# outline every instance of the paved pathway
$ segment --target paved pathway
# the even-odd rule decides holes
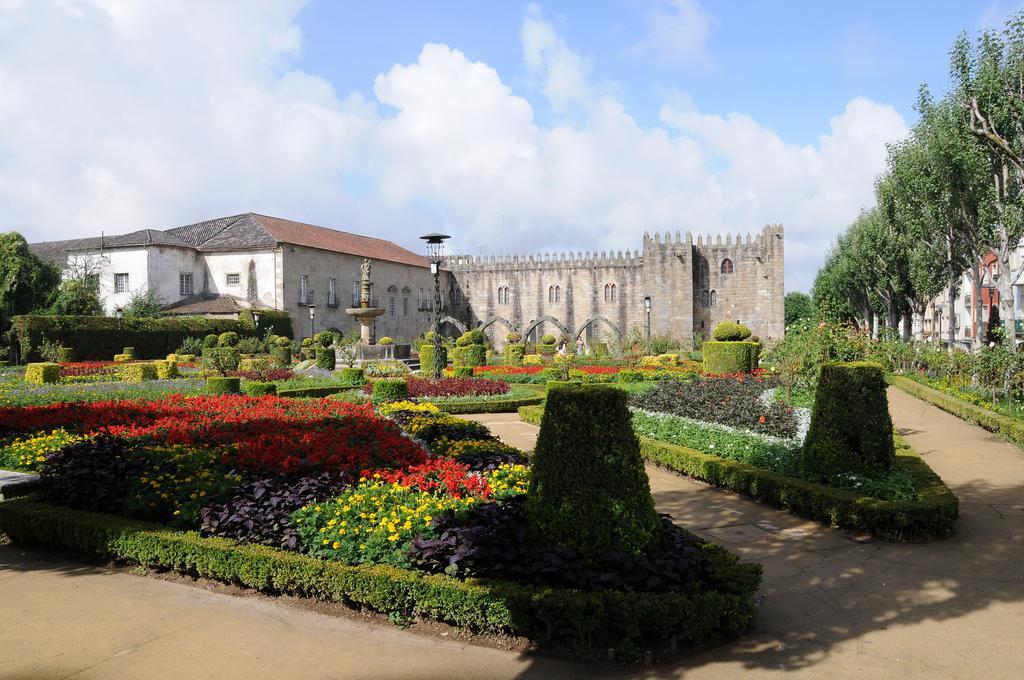
[[[828,529],[652,467],[648,469],[659,510],[766,567],[757,630],[742,641],[688,659],[685,663],[638,671],[577,665],[423,637],[406,631],[308,612],[288,605],[289,599],[239,598],[182,585],[87,567],[7,546],[0,548],[0,611],[5,623],[0,645],[0,678],[326,678],[598,678],[602,677],[713,678],[784,677],[1018,678],[1024,674],[1024,646],[1019,644],[1024,608],[1024,451],[900,392],[889,391],[894,420],[909,441],[960,496],[962,516],[956,536],[944,542],[921,545],[887,544]],[[476,416],[514,445],[531,449],[536,430],[511,416]]]

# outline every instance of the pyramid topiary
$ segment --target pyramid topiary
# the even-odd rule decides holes
[[[613,552],[640,554],[646,552],[656,537],[659,522],[628,409],[626,392],[609,386],[551,383],[534,456],[530,489],[527,499],[527,516],[531,534],[538,543],[573,547],[587,557]]]
[[[889,412],[883,368],[880,364],[868,362],[826,364],[821,368],[810,425],[803,449],[803,466],[808,473],[824,480],[843,473],[862,473],[883,470],[891,466],[894,458],[893,425]]]

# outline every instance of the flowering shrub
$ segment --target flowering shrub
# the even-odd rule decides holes
[[[396,401],[381,404],[376,407],[377,413],[382,416],[390,417],[399,414],[423,414],[421,413],[434,414],[439,413],[440,409],[435,405],[428,403],[419,403],[408,401]]]
[[[494,470],[488,473],[486,478],[491,494],[491,498],[496,501],[502,501],[527,493],[530,481],[530,469],[524,464],[502,464]]]
[[[83,433],[105,431],[123,438],[201,447],[228,446],[223,463],[245,469],[272,472],[309,472],[328,471],[338,473],[376,467],[416,464],[426,460],[425,451],[414,442],[403,436],[397,426],[387,419],[375,417],[371,407],[328,400],[303,402],[275,397],[248,397],[237,395],[172,397],[157,401],[129,402],[100,402],[89,404],[60,404],[21,408],[0,408],[0,432],[28,432],[60,426]]]
[[[631,397],[631,405],[644,410],[672,414],[699,421],[718,423],[783,438],[791,438],[797,435],[797,420],[794,410],[790,406],[769,400],[761,400],[761,395],[772,385],[771,381],[760,377],[748,378],[729,377],[705,379],[693,382],[669,381],[662,382],[647,392]]]
[[[0,450],[0,467],[16,468],[30,470],[36,470],[42,466],[48,456],[58,451],[69,444],[87,440],[89,436],[73,434],[63,429],[56,429],[50,432],[13,440]]]
[[[475,421],[469,421],[446,415],[422,415],[411,419],[403,426],[404,430],[412,436],[424,442],[428,449],[436,455],[443,455],[448,449],[453,441],[474,439],[476,440],[492,438],[487,427]]]
[[[362,482],[355,488],[345,491],[334,501],[304,506],[293,515],[301,549],[312,556],[352,564],[389,564],[401,567],[409,566],[408,547],[414,536],[433,536],[435,532],[431,525],[433,518],[446,510],[457,516],[478,502],[473,496],[458,498],[413,490],[398,483],[374,479]]]

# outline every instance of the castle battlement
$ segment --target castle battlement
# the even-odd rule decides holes
[[[643,257],[638,251],[618,251],[551,253],[524,255],[484,256],[454,255],[444,258],[443,268],[453,272],[467,272],[530,269],[530,270],[596,267],[617,267],[642,266]]]

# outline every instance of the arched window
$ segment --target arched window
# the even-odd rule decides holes
[[[560,302],[560,286],[555,286],[555,303]]]
[[[734,273],[734,268],[733,264],[731,260],[726,258],[722,261],[720,270],[722,275],[726,275]]]
[[[617,300],[617,288],[616,284],[612,284],[611,287],[611,301],[614,302]]]
[[[710,306],[716,306],[717,302],[717,295],[715,290],[711,290],[710,293]]]
[[[709,292],[703,289],[701,298],[702,302],[702,306],[706,308],[710,306],[709,296]]]
[[[498,288],[498,304],[505,304],[509,302],[509,288],[506,286]]]
[[[610,295],[611,285],[609,284],[605,284],[604,289],[604,301],[607,302],[611,301]]]

